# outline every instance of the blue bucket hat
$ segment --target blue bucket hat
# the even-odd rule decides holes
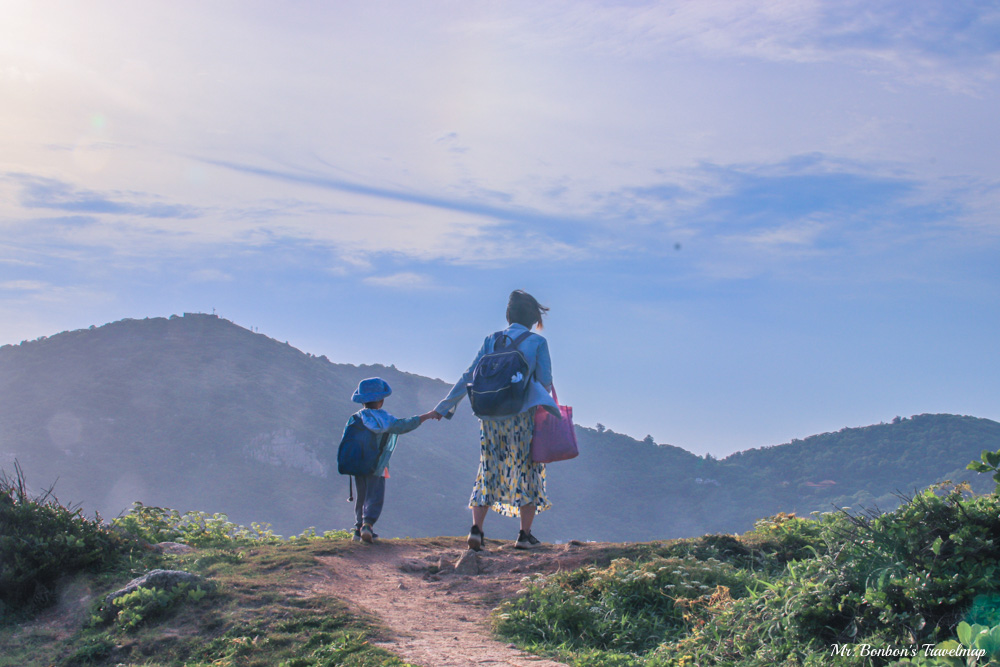
[[[363,403],[374,402],[386,398],[393,392],[387,382],[380,378],[375,377],[362,380],[359,385],[352,398],[352,402]]]

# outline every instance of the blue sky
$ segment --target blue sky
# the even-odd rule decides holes
[[[485,334],[502,326],[506,296],[515,287],[529,290],[552,309],[547,324],[559,397],[575,407],[576,421],[716,455],[925,412],[946,412],[1000,419],[1000,292],[1000,81],[1000,7],[991,2],[733,2],[211,2],[88,3],[9,0],[0,27],[0,343],[10,343],[125,318],[209,311],[336,362],[385,364],[451,382],[466,368]]]

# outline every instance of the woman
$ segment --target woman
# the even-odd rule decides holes
[[[546,338],[531,332],[517,346],[528,364],[530,379],[524,402],[516,414],[489,417],[481,416],[481,451],[479,469],[470,500],[473,522],[468,538],[468,548],[479,551],[485,542],[483,524],[490,507],[506,517],[520,516],[520,529],[515,548],[530,549],[542,544],[530,533],[535,514],[550,507],[545,491],[545,465],[532,463],[530,447],[534,425],[535,408],[542,405],[558,415],[558,409],[550,394],[552,382],[551,362]],[[514,290],[509,298],[506,314],[508,328],[487,337],[469,368],[435,409],[435,413],[450,419],[464,396],[476,365],[483,356],[495,350],[497,340],[504,336],[511,342],[536,327],[542,329],[542,317],[549,309],[539,304],[534,297],[521,290]]]

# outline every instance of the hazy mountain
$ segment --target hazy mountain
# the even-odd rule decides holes
[[[357,407],[349,398],[360,379],[378,374],[394,388],[385,408],[400,418],[431,409],[450,388],[448,383],[402,372],[393,367],[335,364],[211,315],[187,314],[166,319],[127,320],[0,348],[0,466],[10,472],[16,458],[35,487],[54,486],[58,498],[113,517],[137,500],[149,505],[227,513],[236,523],[270,522],[280,534],[348,527],[353,521],[346,480],[329,467],[346,420]],[[889,424],[846,430],[716,460],[607,431],[579,428],[580,458],[548,466],[548,486],[554,508],[538,518],[536,533],[547,539],[637,540],[749,529],[754,519],[781,511],[807,512],[845,505],[892,506],[895,491],[910,492],[940,479],[942,469],[966,477],[963,467],[983,449],[1000,449],[1000,423],[970,417],[923,415]],[[429,422],[401,439],[391,462],[386,507],[378,529],[385,536],[463,534],[470,522],[466,507],[478,460],[478,424],[465,401],[453,421]],[[509,537],[517,522],[490,518],[487,537]]]

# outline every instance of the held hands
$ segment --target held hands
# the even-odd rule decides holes
[[[428,420],[428,419],[439,420],[442,418],[442,415],[434,411],[431,411],[420,415],[420,422],[421,424]]]

